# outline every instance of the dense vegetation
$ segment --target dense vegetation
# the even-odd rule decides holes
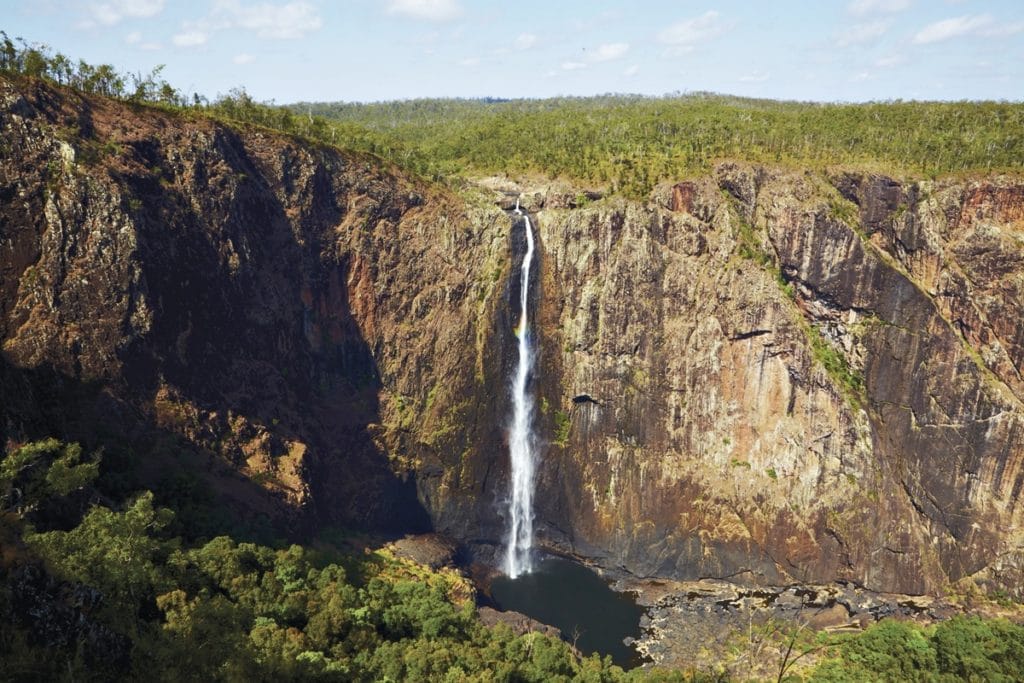
[[[849,639],[836,648],[836,657],[823,662],[809,675],[808,680],[821,683],[853,683],[863,681],[952,683],[958,681],[1012,682],[1024,680],[1024,628],[1006,621],[959,617],[928,628],[897,620],[882,621],[863,633]]]
[[[450,166],[480,172],[539,172],[604,185],[629,194],[643,194],[659,180],[674,179],[707,167],[721,157],[810,166],[833,164],[883,164],[890,169],[927,174],[1021,167],[1024,150],[1024,104],[987,102],[899,102],[856,104],[819,104],[746,99],[700,93],[657,98],[613,95],[595,97],[500,101],[426,100],[372,104],[297,104],[297,108],[349,125],[359,125],[394,139],[404,150]]]
[[[716,159],[729,158],[812,167],[836,164],[883,165],[891,172],[928,175],[1021,168],[1024,163],[1024,104],[1017,102],[894,102],[855,104],[823,104],[747,99],[702,93],[654,98],[624,95],[538,100],[421,100],[367,104],[326,103],[279,106],[254,101],[243,89],[234,90],[210,102],[198,94],[186,96],[161,79],[159,67],[149,74],[122,74],[111,66],[77,63],[45,46],[12,41],[0,31],[0,70],[48,79],[93,93],[198,112],[204,115],[270,127],[313,140],[377,154],[423,176],[439,179],[465,173],[533,173],[564,177],[631,196],[644,196],[659,181],[677,179],[710,166]]]
[[[229,534],[206,539],[174,534],[177,514],[157,500],[181,500],[175,492],[141,490],[115,501],[107,492],[125,489],[117,471],[103,468],[98,455],[83,456],[81,447],[51,439],[9,449],[0,464],[0,680],[453,680],[549,681],[554,680],[726,680],[726,674],[624,671],[596,655],[582,659],[563,641],[536,633],[517,636],[505,627],[485,628],[475,615],[472,587],[454,571],[432,571],[382,551],[346,552],[324,538],[305,546],[280,542],[268,545],[236,540]],[[999,620],[959,618],[927,628],[890,619],[858,635],[838,638],[822,634],[793,650],[818,657],[817,667],[803,672],[809,681],[876,681],[1024,680],[1024,627]],[[782,656],[792,642],[778,637],[779,669],[797,681],[790,665],[799,658]]]
[[[52,439],[10,449],[0,462],[0,677],[4,680],[413,680],[622,680],[634,677],[595,655],[581,660],[564,641],[534,633],[516,637],[507,627],[486,628],[476,617],[470,585],[454,571],[433,572],[384,552],[344,553],[323,538],[312,546],[240,542],[227,535],[192,541],[172,533],[176,512],[157,503],[154,492],[143,490],[116,501],[104,493],[114,472],[104,470],[98,456],[83,457],[82,448]]]

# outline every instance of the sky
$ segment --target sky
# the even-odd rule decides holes
[[[285,103],[301,101],[375,101],[432,97],[539,97],[612,93],[662,94],[707,91],[745,96],[822,101],[997,99],[1019,101],[1024,97],[1024,0],[672,0],[512,0],[504,2],[473,0],[0,0],[0,30],[93,63],[110,63],[124,71],[145,72],[163,63],[163,78],[187,93],[197,92],[211,98],[242,86],[257,100]]]

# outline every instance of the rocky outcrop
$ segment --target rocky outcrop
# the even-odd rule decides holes
[[[484,625],[492,627],[505,624],[514,634],[519,635],[535,632],[554,637],[561,637],[561,631],[557,628],[540,622],[521,613],[513,611],[499,611],[486,606],[477,609],[481,621]]]
[[[668,582],[660,581],[620,581],[617,588],[634,592],[648,613],[640,622],[644,633],[637,643],[637,651],[651,664],[672,669],[725,669],[733,677],[768,681],[779,674],[793,631],[857,632],[878,620],[892,617],[916,621],[924,625],[947,619],[967,611],[966,607],[923,596],[872,593],[849,584],[811,585],[745,588],[723,581]],[[989,608],[981,611],[991,618],[1002,617],[1001,610]]]
[[[643,574],[774,583],[846,579],[881,591],[930,593],[964,577],[1015,576],[1021,545],[1019,500],[1024,419],[1018,378],[1022,360],[1015,350],[1021,326],[1024,244],[1017,179],[907,183],[850,173],[834,178],[726,164],[707,177],[665,188],[650,205],[608,203],[579,211],[541,211],[537,216],[548,271],[545,285],[550,377],[545,399],[571,419],[566,440],[550,445],[541,499],[548,540]]]
[[[841,580],[881,591],[930,594],[964,578],[1020,590],[1024,327],[1024,181],[1011,177],[910,181],[851,171],[824,174],[733,164],[658,190],[648,202],[631,202],[557,183],[534,187],[501,179],[455,191],[413,180],[375,158],[324,148],[276,134],[87,97],[30,81],[0,82],[0,306],[2,437],[13,442],[53,433],[125,454],[145,478],[183,470],[200,472],[232,506],[293,522],[444,534],[491,548],[502,539],[507,473],[505,437],[517,296],[514,270],[523,252],[522,235],[506,212],[519,192],[535,220],[540,256],[531,304],[542,339],[534,381],[543,445],[536,521],[545,544],[632,575],[777,584]]]
[[[418,535],[408,535],[385,546],[390,551],[398,558],[409,560],[436,570],[446,567],[454,567],[457,561],[458,545],[455,540],[438,534],[431,533]]]
[[[494,407],[470,399],[501,372],[500,363],[485,362],[503,280],[509,223],[497,207],[467,207],[440,189],[411,181],[376,159],[323,148],[256,129],[230,128],[207,119],[178,116],[24,82],[0,82],[0,238],[0,337],[3,347],[3,438],[15,441],[51,433],[131,454],[145,478],[196,469],[241,510],[289,520],[410,531],[429,531],[435,498],[417,497],[417,479],[440,478],[436,450],[450,445],[467,423],[478,422],[475,443],[501,439]],[[414,433],[418,447],[405,447]]]

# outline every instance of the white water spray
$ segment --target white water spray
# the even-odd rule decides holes
[[[535,473],[535,444],[532,430],[533,400],[527,392],[527,383],[533,360],[533,354],[528,323],[528,300],[530,272],[534,251],[532,228],[528,215],[523,215],[527,247],[521,267],[520,300],[520,317],[517,329],[518,347],[518,362],[512,384],[513,413],[509,439],[511,467],[511,493],[509,505],[509,527],[505,560],[505,573],[513,579],[532,570],[531,550],[533,542],[533,514],[532,503]],[[522,215],[517,197],[515,211],[516,215]]]

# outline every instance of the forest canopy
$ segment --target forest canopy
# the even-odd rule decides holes
[[[48,439],[6,449],[0,461],[0,680],[272,680],[631,681],[729,681],[727,665],[709,671],[621,670],[606,656],[580,657],[568,643],[541,633],[513,634],[507,626],[486,627],[475,614],[473,586],[453,569],[434,571],[382,550],[342,551],[335,531],[302,545],[272,539],[266,543],[248,541],[249,531],[221,523],[217,536],[203,536],[209,526],[196,521],[218,506],[193,486],[161,486],[155,491],[126,484],[122,464],[105,468],[101,452],[85,454],[79,445]],[[889,681],[1020,680],[1024,674],[1024,627],[1006,621],[959,617],[930,627],[887,619],[859,634],[834,636],[823,632],[803,642],[778,631],[779,678],[792,681]],[[791,666],[805,655],[810,656],[799,675]]]
[[[603,185],[632,194],[642,194],[657,182],[704,170],[721,157],[814,167],[835,164],[883,165],[891,170],[928,175],[1021,167],[1024,148],[1024,104],[997,102],[892,102],[857,104],[821,104],[748,99],[702,93],[655,98],[625,95],[539,100],[419,100],[372,104],[307,104],[294,107],[342,124],[363,127],[401,143],[403,149],[458,169],[476,172],[538,172]]]
[[[672,94],[661,97],[616,94],[544,99],[426,99],[377,103],[301,103],[285,106],[255,100],[243,89],[235,89],[210,101],[196,93],[187,96],[161,78],[161,66],[148,73],[122,73],[110,65],[93,66],[0,32],[0,71],[47,79],[87,92],[271,128],[319,142],[378,155],[414,173],[435,180],[494,173],[537,174],[564,178],[634,197],[644,197],[657,183],[699,172],[724,158],[815,168],[832,165],[882,166],[889,172],[923,176],[1021,169],[1024,162],[1024,104],[1017,102],[932,102],[810,103],[741,98],[708,93]]]

